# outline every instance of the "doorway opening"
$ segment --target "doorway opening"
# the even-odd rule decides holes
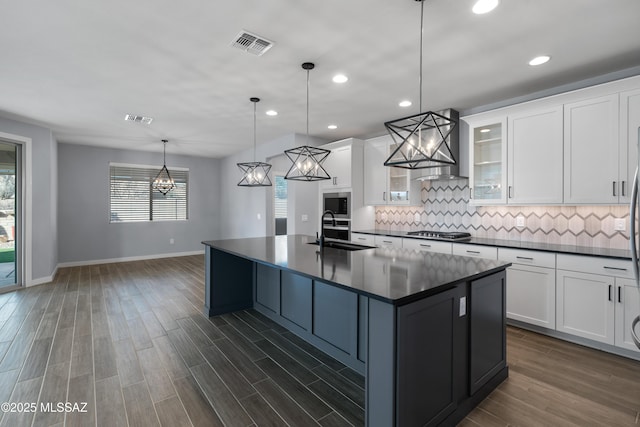
[[[275,175],[274,188],[273,195],[274,193],[274,198],[273,202],[274,206],[275,235],[287,235],[287,204],[288,200],[287,191],[287,182],[283,175]]]
[[[21,243],[19,238],[21,226],[21,200],[22,174],[21,145],[5,141],[0,141],[0,288],[4,289],[21,284]]]

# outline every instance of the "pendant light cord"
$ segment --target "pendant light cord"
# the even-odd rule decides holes
[[[253,102],[254,108],[253,116],[254,116],[253,125],[254,141],[253,158],[254,164],[256,161],[256,102]]]
[[[167,140],[163,140],[163,166],[167,167],[166,166],[166,144]]]
[[[423,36],[424,29],[423,31],[424,11],[424,0],[421,0],[421,9],[420,32],[420,53],[419,58],[420,56],[419,79],[419,88],[420,86],[419,95],[419,113],[423,112],[422,111],[422,107],[423,85]]]
[[[310,145],[309,134],[309,70],[307,69],[307,73],[306,94],[306,127],[307,145]]]

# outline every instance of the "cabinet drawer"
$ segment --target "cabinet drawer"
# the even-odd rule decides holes
[[[498,248],[498,259],[501,261],[510,262],[514,264],[529,265],[541,267],[552,268],[556,268],[556,253],[505,248]]]
[[[419,250],[431,252],[450,254],[452,253],[452,243],[448,242],[429,240],[423,239],[419,239],[403,238],[403,248],[406,248],[414,250]]]
[[[403,239],[400,237],[393,237],[377,235],[374,238],[374,242],[376,246],[385,247],[393,247],[402,248],[403,244]]]
[[[374,235],[357,233],[352,233],[351,240],[356,243],[373,246],[375,243]]]
[[[557,269],[588,273],[598,274],[616,277],[629,278],[633,278],[633,274],[631,261],[609,258],[559,254],[557,256]]]
[[[459,255],[492,259],[497,259],[497,249],[496,247],[476,245],[453,243],[452,253],[455,255]]]

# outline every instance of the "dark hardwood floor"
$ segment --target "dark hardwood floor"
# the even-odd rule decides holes
[[[0,402],[10,402],[9,412],[1,412],[0,426],[284,426],[360,426],[364,424],[364,378],[253,310],[209,318],[200,314],[204,296],[204,268],[202,255],[186,257],[60,269],[53,283],[0,295]],[[564,425],[631,426],[640,424],[640,363],[514,328],[508,330],[510,377],[460,424],[464,426],[557,426]],[[62,411],[55,405],[68,402],[72,411]]]

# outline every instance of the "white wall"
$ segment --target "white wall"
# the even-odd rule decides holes
[[[166,254],[191,252],[204,250],[201,241],[219,238],[220,210],[220,171],[219,160],[167,154],[167,167],[189,167],[189,219],[185,221],[170,221],[127,223],[109,223],[109,162],[149,165],[162,165],[162,154],[60,143],[58,147],[58,251],[59,263],[68,265],[120,259],[144,257]],[[173,237],[174,245],[168,242]]]
[[[57,264],[57,255],[56,207],[57,203],[56,188],[57,164],[54,160],[56,156],[56,142],[50,129],[0,117],[0,132],[30,139],[32,165],[31,170],[26,170],[31,179],[31,203],[32,227],[29,231],[31,241],[24,242],[26,248],[31,251],[31,265],[26,267],[31,271],[25,273],[27,284],[47,282],[55,272]]]

